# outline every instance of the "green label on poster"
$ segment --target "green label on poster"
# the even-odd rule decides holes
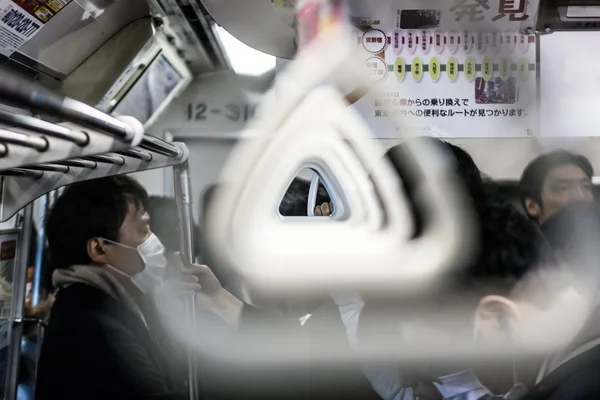
[[[458,75],[458,63],[455,57],[451,56],[448,61],[446,66],[446,70],[450,81],[455,81]]]
[[[521,57],[518,62],[517,67],[518,76],[523,80],[527,80],[529,76],[530,71],[529,70],[529,65],[528,61],[526,57]]]
[[[423,67],[421,59],[422,58],[416,57],[413,59],[412,66],[412,74],[415,81],[420,81],[422,77],[423,73]]]
[[[402,57],[397,57],[394,66],[394,71],[395,75],[398,80],[398,81],[402,81],[404,79],[405,75],[405,65],[404,61]]]
[[[482,62],[481,68],[483,79],[488,82],[491,78],[493,71],[493,66],[491,61],[489,57],[485,56]]]
[[[431,77],[433,81],[437,81],[439,79],[440,75],[440,63],[437,57],[436,58],[435,56],[431,58],[429,65],[429,72]]]
[[[475,78],[476,66],[475,62],[473,58],[469,56],[469,57],[466,58],[464,65],[464,69],[465,77],[466,77],[468,81],[472,81]]]
[[[502,58],[500,64],[499,71],[501,79],[505,81],[507,80],[510,74],[510,60],[507,58]]]

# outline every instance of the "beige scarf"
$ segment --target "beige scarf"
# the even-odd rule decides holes
[[[82,283],[96,288],[100,290],[117,301],[123,303],[133,312],[140,317],[147,327],[145,319],[141,310],[132,296],[128,294],[123,286],[108,269],[111,267],[94,266],[87,265],[83,266],[72,266],[66,269],[58,269],[54,271],[52,278],[54,286],[59,289],[63,288],[75,283]]]

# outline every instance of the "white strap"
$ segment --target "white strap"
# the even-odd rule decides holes
[[[308,195],[307,208],[307,215],[311,217],[314,216],[315,209],[317,205],[317,201],[319,185],[320,181],[318,173],[314,171],[310,186]]]

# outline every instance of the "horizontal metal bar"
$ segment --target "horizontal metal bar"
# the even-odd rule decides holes
[[[56,163],[71,167],[83,168],[94,169],[97,167],[97,163],[94,161],[84,159],[80,158],[76,158],[74,159],[66,160],[58,162]]]
[[[71,142],[83,147],[89,143],[89,137],[83,132],[75,131],[65,127],[45,121],[35,117],[8,112],[0,110],[0,122],[4,123],[8,125],[30,130],[53,137]]]
[[[54,163],[45,164],[43,163],[41,164],[30,165],[25,168],[32,170],[42,171],[46,171],[59,172],[65,173],[69,172],[69,166],[68,166],[61,164],[52,164]]]
[[[140,147],[147,150],[166,156],[171,157],[180,158],[183,156],[183,152],[181,149],[174,145],[152,136],[145,135],[142,140]]]
[[[15,323],[23,323],[27,322],[36,323],[41,325],[45,327],[47,327],[47,323],[43,320],[38,318],[25,317],[27,318],[17,319],[16,319],[12,322]]]
[[[118,154],[121,154],[130,157],[139,159],[147,162],[152,161],[153,158],[152,153],[141,149],[136,148],[133,148],[118,152]]]
[[[99,155],[87,157],[85,158],[96,162],[103,163],[113,164],[121,166],[125,164],[125,159],[121,156],[114,154],[101,154],[103,155]]]
[[[134,136],[133,131],[129,129],[125,123],[86,104],[56,93],[35,82],[29,80],[4,69],[0,69],[0,99],[30,109],[37,112],[55,115],[69,121],[99,130],[126,142],[130,142]]]
[[[0,176],[10,176],[27,177],[35,179],[39,179],[43,176],[43,172],[41,171],[37,171],[21,168],[14,168],[12,169],[4,170],[0,171]]]
[[[6,143],[34,149],[40,152],[44,152],[48,149],[49,145],[48,141],[42,137],[31,136],[20,133],[10,131],[2,129],[0,129],[0,143]]]

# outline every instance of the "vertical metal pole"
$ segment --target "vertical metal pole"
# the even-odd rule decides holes
[[[180,230],[180,248],[184,261],[188,264],[192,264],[195,260],[193,240],[193,220],[192,197],[191,184],[189,172],[189,166],[186,160],[183,164],[173,167],[175,197],[178,207]],[[190,348],[188,352],[188,365],[189,369],[188,380],[189,392],[190,400],[199,400],[199,394],[197,368],[193,349]],[[185,299],[185,310],[192,332],[196,332],[196,299],[194,295],[189,298]]]
[[[32,232],[33,214],[33,202],[24,207],[23,223],[19,237],[18,244],[18,251],[13,273],[12,298],[11,312],[10,319],[12,322],[9,332],[9,340],[5,381],[5,400],[17,400],[18,375],[20,363],[21,344],[23,332],[23,324],[28,261],[29,251],[29,244]]]
[[[46,240],[45,229],[45,222],[48,211],[50,194],[45,194],[40,199],[39,219],[39,224],[37,232],[37,240],[36,249],[32,290],[32,306],[37,306],[41,300],[42,290],[42,276],[43,260]]]
[[[37,381],[37,368],[39,359],[41,352],[46,326],[45,322],[41,320],[37,322],[37,327],[36,331],[37,337],[36,347],[35,362],[36,367],[34,375],[34,380]]]

